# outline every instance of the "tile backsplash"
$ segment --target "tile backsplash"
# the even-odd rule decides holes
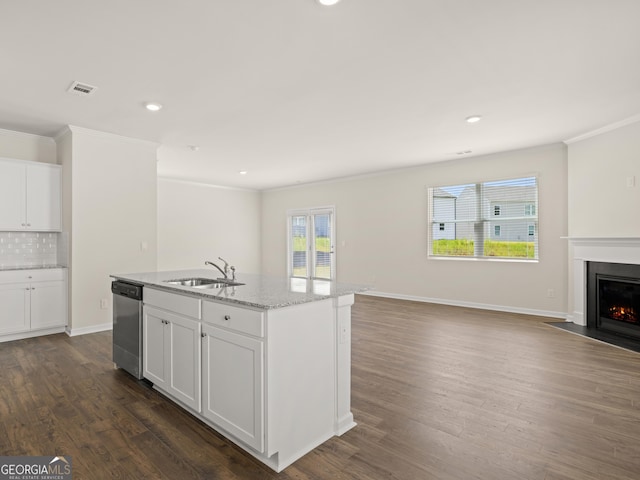
[[[0,232],[0,268],[26,266],[35,266],[66,265],[66,245],[65,234],[44,232]]]

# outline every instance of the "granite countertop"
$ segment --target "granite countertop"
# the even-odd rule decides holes
[[[55,264],[50,264],[48,265],[36,265],[14,266],[16,265],[6,266],[0,265],[0,271],[26,270],[43,269],[48,269],[67,268],[66,266]]]
[[[347,295],[368,290],[370,287],[364,285],[348,284],[322,280],[311,280],[263,275],[237,273],[236,281],[245,284],[238,286],[228,286],[217,289],[202,289],[164,283],[168,280],[187,278],[206,278],[215,279],[219,276],[213,270],[197,269],[160,272],[133,273],[127,274],[112,274],[111,278],[177,293],[223,301],[263,309],[274,309]]]

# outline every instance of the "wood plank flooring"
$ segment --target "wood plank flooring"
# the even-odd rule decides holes
[[[359,296],[353,309],[352,408],[358,426],[341,437],[331,439],[278,475],[152,390],[111,365],[111,332],[69,338],[63,334],[0,344],[0,455],[71,455],[75,479],[313,479],[564,480],[637,480],[640,476],[640,355],[546,326],[546,318]]]

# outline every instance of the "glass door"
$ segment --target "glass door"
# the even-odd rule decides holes
[[[330,280],[335,280],[335,242],[334,207],[329,207],[288,212],[288,219],[288,252],[288,271],[290,277]]]

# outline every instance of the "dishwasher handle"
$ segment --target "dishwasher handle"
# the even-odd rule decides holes
[[[118,295],[130,298],[134,300],[142,300],[142,292],[143,288],[142,285],[137,285],[119,281],[112,282],[111,290],[114,295]]]

